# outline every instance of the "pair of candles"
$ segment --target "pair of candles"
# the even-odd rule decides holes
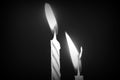
[[[52,31],[54,36],[53,35],[53,39],[50,41],[51,47],[51,79],[54,80],[60,80],[61,75],[60,72],[60,47],[61,49],[60,44],[57,39],[58,29],[58,27],[55,16],[54,16],[51,6],[47,3],[45,3],[45,14],[49,25],[51,30]],[[80,70],[79,70],[81,67],[81,61],[82,51],[83,51],[82,47],[80,48],[81,52],[79,53],[76,48],[73,42],[67,33],[66,31],[65,34],[67,41],[70,53],[70,54],[74,68],[77,70],[77,76],[75,76],[75,80],[83,80],[83,76],[80,76]]]

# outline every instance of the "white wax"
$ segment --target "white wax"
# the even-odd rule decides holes
[[[60,80],[60,75],[61,77],[60,70],[60,50],[59,52],[60,48],[60,45],[56,38],[53,38],[53,40],[51,40],[51,76],[52,80]]]

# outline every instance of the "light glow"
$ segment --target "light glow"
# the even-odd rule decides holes
[[[52,10],[51,6],[47,3],[45,3],[45,14],[49,25],[51,30],[53,31],[55,28],[56,26],[57,28],[57,24],[56,19]]]
[[[67,33],[65,32],[66,37],[69,49],[70,54],[72,61],[73,64],[75,69],[77,69],[79,65],[78,63],[78,59],[79,53],[76,48],[73,42]],[[80,57],[81,57],[81,56],[80,55]]]

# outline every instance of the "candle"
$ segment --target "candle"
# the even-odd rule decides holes
[[[81,49],[80,55],[76,48],[73,42],[67,33],[66,31],[65,34],[67,41],[70,53],[70,54],[74,68],[77,70],[77,75],[75,76],[75,80],[83,80],[83,76],[80,75],[80,69],[82,64],[81,63],[81,58],[83,50],[81,46],[80,51]]]
[[[51,30],[53,33],[53,38],[50,42],[51,46],[51,79],[54,80],[60,80],[60,75],[61,77],[60,70],[60,51],[59,51],[61,47],[60,48],[60,44],[57,39],[58,27],[56,20],[51,7],[47,2],[45,5],[45,12],[47,20]]]

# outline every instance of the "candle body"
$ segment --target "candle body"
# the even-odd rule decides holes
[[[83,80],[83,76],[81,75],[80,74],[81,70],[80,72],[82,66],[81,61],[82,60],[78,59],[78,70],[77,68],[78,72],[77,70],[77,76],[75,76],[75,80]]]
[[[60,80],[60,75],[61,77],[60,70],[60,50],[59,52],[60,48],[60,45],[58,41],[56,40],[58,39],[53,38],[53,40],[51,40],[51,76],[52,80]]]

